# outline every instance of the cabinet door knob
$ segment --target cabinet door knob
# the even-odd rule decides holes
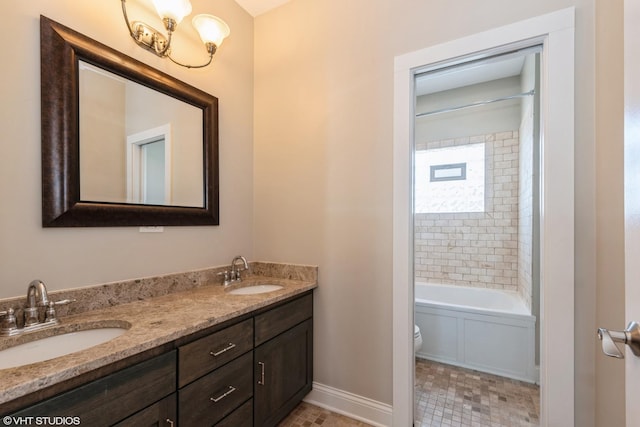
[[[258,362],[258,366],[259,364],[261,368],[261,373],[260,380],[257,381],[257,384],[260,385],[265,385],[265,363],[263,362]]]
[[[168,418],[164,421],[170,426],[168,427],[172,427],[174,426],[174,422],[170,419]]]

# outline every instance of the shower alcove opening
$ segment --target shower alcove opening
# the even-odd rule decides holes
[[[538,383],[539,345],[539,233],[539,121],[540,46],[444,68],[427,71],[416,75],[414,166],[414,271],[416,287],[415,323],[421,330],[424,344],[417,353],[418,357],[475,369],[533,383]],[[513,307],[505,308],[497,303],[502,299],[514,302]]]

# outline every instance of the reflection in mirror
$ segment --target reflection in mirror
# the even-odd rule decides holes
[[[80,60],[79,66],[80,168],[80,198],[84,201],[203,207],[202,131],[202,113],[201,109],[87,63]]]
[[[154,204],[165,204],[169,205],[171,202],[169,186],[165,185],[165,179],[170,180],[170,176],[165,175],[165,169],[167,165],[164,154],[165,148],[165,140],[159,139],[139,146],[141,153],[141,161],[135,165],[133,173],[140,184],[139,195],[134,198],[132,197],[130,201],[135,203]]]
[[[172,149],[171,126],[168,124],[163,126],[127,136],[126,149],[126,179],[127,203],[134,203],[166,205],[171,205],[171,166],[172,162],[171,157]]]

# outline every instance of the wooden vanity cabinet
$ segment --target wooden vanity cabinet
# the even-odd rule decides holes
[[[312,388],[313,297],[310,291],[300,297],[246,314],[238,322],[191,341],[184,339],[171,351],[126,368],[16,412],[13,416],[78,416],[82,425],[127,427],[150,426],[198,426],[233,427],[274,426],[292,410]]]
[[[268,311],[255,317],[255,331],[254,372],[255,381],[254,388],[254,426],[274,426],[299,404],[302,399],[312,389],[313,343],[313,324],[312,320],[313,308],[312,294],[309,294]]]
[[[291,411],[311,389],[312,375],[312,294],[308,292],[301,297],[261,311],[250,318],[187,344],[178,348],[179,382],[178,401],[180,427],[203,426],[274,426]]]
[[[80,424],[95,427],[115,425],[142,410],[162,401],[176,391],[176,350],[172,351],[129,367],[43,401],[12,414],[17,417],[79,417]],[[157,425],[166,427],[168,418],[175,422],[175,399],[172,408],[170,399],[162,405],[167,405],[164,413],[159,406],[155,410],[160,418]],[[145,420],[153,416],[153,412],[143,416]],[[122,425],[141,425],[126,423]],[[49,425],[45,422],[38,425]]]

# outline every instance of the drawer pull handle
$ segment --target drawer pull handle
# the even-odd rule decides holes
[[[170,427],[174,427],[174,422],[170,419],[168,417],[165,421],[169,426]]]
[[[261,373],[260,380],[256,383],[259,385],[265,385],[265,363],[263,362],[258,362],[261,368]]]
[[[236,345],[232,343],[229,343],[228,346],[219,351],[215,352],[211,351],[210,354],[212,356],[216,357],[236,347]]]
[[[228,390],[221,395],[216,398],[210,398],[210,400],[215,403],[216,403],[229,395],[235,391],[237,390],[233,386],[229,386]]]

